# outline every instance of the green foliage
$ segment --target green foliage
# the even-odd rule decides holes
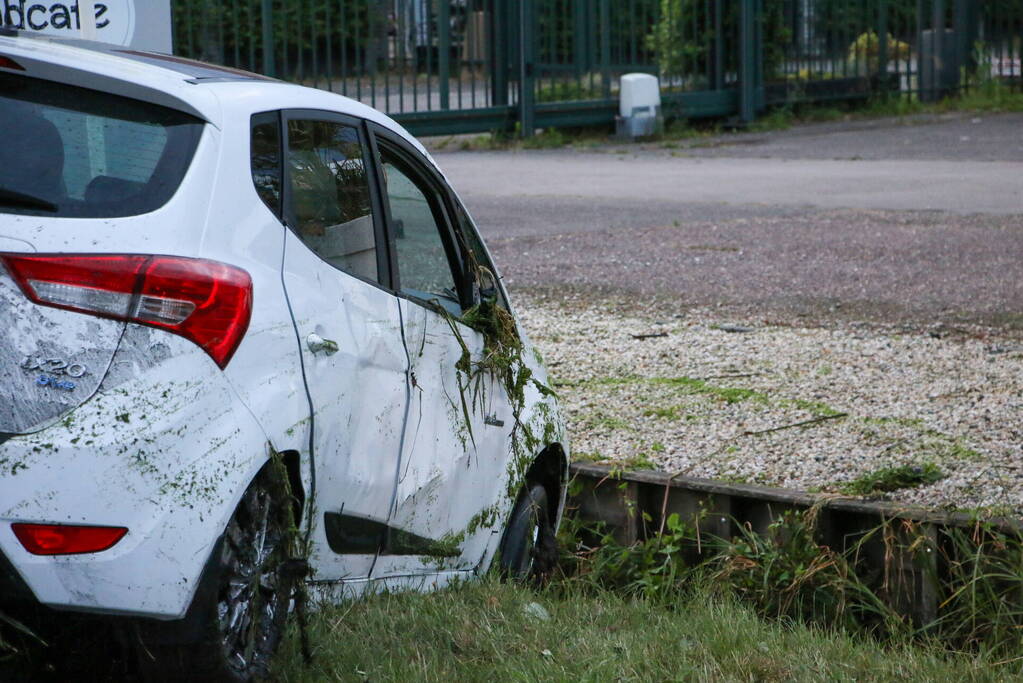
[[[937,466],[931,463],[926,463],[922,465],[905,465],[880,469],[875,472],[862,476],[842,486],[841,491],[854,495],[869,495],[878,493],[889,492],[932,484],[941,480],[945,476]]]
[[[310,0],[301,3],[284,0],[273,0],[271,7],[274,47],[280,70],[290,61],[293,71],[300,60],[311,70],[313,66],[313,52],[322,60],[328,53],[328,43],[335,60],[345,59],[352,64],[374,37],[385,36],[388,25],[386,7],[371,0],[339,3],[328,0]],[[172,24],[176,54],[244,68],[261,68],[263,41],[262,0],[239,0],[229,3],[208,2],[204,0],[172,0]],[[256,64],[249,64],[250,57],[255,57]]]
[[[714,45],[718,38],[714,29],[714,5],[701,0],[660,0],[659,15],[645,41],[646,46],[654,55],[663,78],[690,80],[695,87],[706,87],[705,76],[710,73],[714,58]],[[791,25],[786,20],[784,3],[769,2],[764,4],[761,20],[764,34],[763,49],[763,71],[768,80],[774,76],[785,60],[785,50],[792,37]],[[725,72],[738,72],[738,50],[732,47],[739,33],[740,2],[724,3],[721,30],[724,42],[723,67]]]
[[[701,8],[706,4],[692,0],[660,0],[660,16],[646,39],[646,47],[654,53],[661,75],[665,78],[684,77],[693,73],[705,73],[708,56],[707,41],[697,42],[697,36],[687,36],[686,31],[692,27],[698,13],[702,14]]]

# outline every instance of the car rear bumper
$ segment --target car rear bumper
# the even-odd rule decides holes
[[[130,382],[107,389],[57,423],[35,434],[15,436],[0,445],[0,557],[0,602],[29,595],[42,604],[57,609],[169,619],[181,618],[188,608],[205,564],[244,490],[268,457],[266,437],[219,371],[210,371],[211,360],[200,352],[176,356],[172,372],[165,363],[136,374]],[[30,554],[17,539],[10,525],[17,522],[128,527],[128,533],[108,551],[76,555],[44,556]]]

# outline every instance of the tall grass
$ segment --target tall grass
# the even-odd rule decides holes
[[[561,532],[565,552],[558,581],[670,605],[691,583],[706,585],[716,595],[738,599],[763,617],[859,632],[878,638],[893,639],[918,638],[951,650],[966,649],[1005,658],[1023,657],[1023,534],[979,521],[971,528],[925,526],[908,520],[890,520],[849,537],[844,548],[832,548],[819,542],[818,509],[787,513],[770,524],[765,534],[743,525],[732,538],[716,537],[700,531],[699,520],[689,524],[670,514],[660,532],[631,545],[621,545],[607,529],[569,519]],[[937,611],[929,619],[920,619],[919,603],[923,595],[933,596]],[[867,556],[882,556],[881,571]]]

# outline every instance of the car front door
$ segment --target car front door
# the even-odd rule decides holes
[[[384,539],[395,488],[408,398],[407,363],[398,299],[388,289],[389,269],[374,182],[370,176],[369,153],[364,122],[324,111],[285,111],[278,122],[283,135],[283,215],[288,228],[284,246],[283,279],[296,330],[306,385],[294,387],[296,392],[307,392],[312,409],[309,424],[295,426],[310,433],[315,481],[312,557],[313,580],[359,579],[369,576]]]
[[[394,504],[390,512],[389,526],[406,541],[405,546],[385,548],[375,567],[373,578],[413,574],[425,570],[465,570],[477,565],[490,545],[500,541],[496,521],[503,518],[509,502],[501,493],[506,476],[513,418],[505,390],[490,372],[474,372],[484,353],[484,335],[460,321],[463,313],[472,303],[474,291],[464,263],[465,246],[452,219],[453,207],[440,177],[413,148],[385,130],[372,126],[385,217],[388,222],[392,267],[409,355],[411,398]]]

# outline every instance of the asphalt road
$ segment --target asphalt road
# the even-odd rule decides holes
[[[732,135],[671,145],[611,145],[591,150],[496,152],[440,152],[436,156],[482,229],[506,280],[514,287],[655,298],[682,306],[722,306],[776,321],[838,318],[927,325],[975,322],[1019,331],[1023,322],[1023,115],[957,116],[888,120],[807,126],[777,133]]]

